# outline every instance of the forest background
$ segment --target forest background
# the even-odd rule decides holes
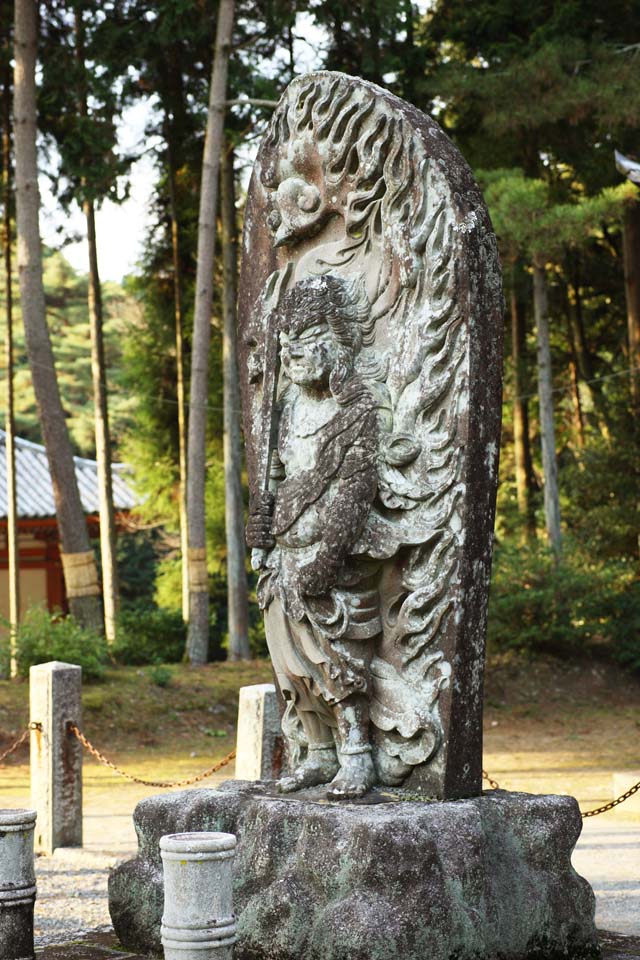
[[[504,415],[489,634],[492,648],[611,658],[640,671],[639,505],[640,497],[640,206],[637,188],[615,169],[613,151],[640,152],[640,2],[570,0],[533,4],[519,0],[441,0],[426,7],[406,0],[240,2],[236,4],[230,52],[214,277],[206,428],[206,528],[209,607],[209,659],[224,657],[229,644],[229,556],[240,549],[250,592],[254,586],[238,536],[242,499],[230,520],[225,438],[238,411],[225,389],[235,285],[234,232],[241,224],[248,168],[278,97],[291,78],[311,67],[343,71],[378,83],[432,115],[461,149],[485,191],[501,250],[506,293]],[[142,258],[122,284],[101,284],[112,458],[130,463],[142,504],[134,529],[120,534],[117,550],[121,603],[110,653],[99,633],[34,611],[19,632],[19,669],[39,659],[74,656],[95,674],[109,655],[126,663],[171,662],[183,657],[186,640],[180,469],[180,410],[190,411],[180,395],[192,367],[201,172],[218,8],[214,0],[46,0],[38,5],[38,103],[39,161],[62,211],[126,198],[134,155],[118,146],[117,119],[135,102],[146,103],[154,172],[151,212]],[[44,275],[47,316],[73,452],[92,457],[95,453],[88,296],[92,283],[64,260],[65,230],[57,248],[45,249]],[[14,276],[15,421],[18,435],[42,443]],[[232,627],[232,656],[265,653],[260,614],[251,602],[244,618],[245,644]],[[9,3],[1,11],[3,103],[10,102],[13,29]],[[5,398],[6,360],[0,366]],[[12,223],[12,199],[3,201]],[[0,307],[5,324],[6,286]]]

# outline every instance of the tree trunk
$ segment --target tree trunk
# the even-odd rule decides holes
[[[542,456],[544,479],[544,506],[546,529],[550,545],[557,558],[561,552],[561,541],[558,476],[555,442],[552,375],[549,328],[547,280],[544,262],[533,261],[533,274],[534,310],[537,330],[538,384]]]
[[[176,369],[178,412],[179,480],[179,514],[181,549],[182,593],[182,611],[184,622],[189,622],[189,586],[187,488],[187,429],[184,356],[184,325],[182,287],[182,276],[176,186],[176,167],[171,125],[167,123],[167,141],[172,250],[174,297],[175,338],[176,342]]]
[[[234,16],[234,0],[221,0],[219,7],[207,126],[204,149],[199,211],[197,265],[192,354],[187,459],[187,499],[189,546],[189,581],[190,603],[187,654],[191,664],[205,664],[208,658],[209,606],[206,547],[205,501],[206,437],[210,331],[218,180],[223,133],[228,63]]]
[[[103,329],[103,315],[101,291],[98,268],[94,207],[86,198],[83,203],[83,211],[86,219],[89,256],[89,280],[88,297],[91,343],[91,360],[94,402],[96,456],[99,494],[100,536],[105,633],[107,641],[111,644],[115,639],[119,601],[118,574],[116,556],[116,531],[113,498],[111,455]]]
[[[12,286],[11,225],[11,105],[10,45],[8,38],[5,47],[5,60],[3,68],[2,115],[2,158],[4,221],[3,242],[6,309],[6,382],[7,386],[5,423],[8,569],[10,674],[12,678],[17,676],[17,632],[20,614],[19,553],[15,453],[14,384],[13,349],[13,309]]]
[[[609,443],[611,436],[610,424],[605,401],[600,385],[595,377],[591,353],[587,340],[582,309],[582,299],[580,287],[580,274],[579,259],[575,252],[571,251],[567,255],[572,279],[568,285],[569,313],[569,321],[572,331],[571,343],[575,352],[575,359],[578,373],[583,382],[583,386],[590,401],[598,427],[603,438]]]
[[[640,204],[636,199],[625,203],[623,240],[625,289],[627,312],[629,355],[628,354],[632,404],[636,418],[640,418]]]
[[[578,448],[582,450],[585,446],[585,438],[584,419],[577,372],[577,366],[573,354],[569,362],[569,369],[573,398],[573,424]]]
[[[105,634],[108,643],[115,642],[119,596],[116,554],[116,530],[113,501],[113,492],[111,466],[111,453],[103,328],[103,309],[98,264],[94,203],[90,198],[88,177],[83,176],[80,181],[83,192],[82,207],[86,223],[89,265],[88,308],[90,325],[92,381],[94,400],[95,439],[96,451],[100,526],[100,541],[102,568],[102,586]],[[83,119],[89,120],[87,101],[84,32],[81,7],[75,6],[76,53],[78,67],[78,112]]]
[[[576,444],[579,449],[583,449],[585,445],[585,426],[578,374],[577,355],[575,343],[574,326],[572,322],[572,311],[574,307],[571,298],[572,288],[570,283],[564,284],[567,333],[567,339],[570,357],[569,362],[569,368],[572,396],[572,415],[574,435],[576,439]]]
[[[516,483],[518,510],[524,523],[525,536],[535,535],[535,517],[531,495],[533,487],[533,471],[529,432],[528,403],[524,396],[526,392],[524,349],[525,339],[525,328],[524,315],[518,295],[516,280],[516,267],[512,273],[512,283],[510,301],[512,344],[514,406],[513,416],[514,420],[514,446]]]
[[[224,460],[225,480],[225,512],[227,559],[227,579],[229,650],[231,660],[250,659],[248,632],[248,590],[245,555],[244,508],[241,479],[241,462],[240,397],[238,375],[236,331],[237,265],[237,225],[235,201],[234,158],[232,151],[223,150],[221,176],[221,203],[224,282],[223,291],[224,308],[223,349]]]
[[[51,476],[62,551],[62,558],[70,610],[83,625],[101,629],[100,591],[94,555],[91,548],[76,479],[74,460],[59,392],[49,334],[46,321],[39,223],[39,199],[36,145],[36,94],[35,73],[37,42],[36,26],[37,6],[35,0],[15,0],[14,135],[15,139],[16,197],[18,248],[18,266],[23,322],[32,379]]]

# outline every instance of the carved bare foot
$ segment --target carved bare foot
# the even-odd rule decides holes
[[[363,796],[374,784],[376,779],[375,771],[370,750],[367,750],[352,754],[341,754],[341,768],[327,791],[327,796],[331,799],[356,799]]]
[[[318,749],[311,746],[307,757],[303,763],[299,765],[291,776],[281,778],[277,783],[278,790],[283,793],[293,792],[300,789],[329,783],[339,770],[340,766],[337,757],[335,747],[332,745]]]

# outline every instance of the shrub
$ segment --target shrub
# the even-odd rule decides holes
[[[501,546],[496,550],[490,599],[488,633],[490,646],[500,649],[516,648],[532,652],[548,652],[564,656],[585,652],[603,653],[635,669],[640,669],[640,586],[637,581],[633,562],[625,560],[592,562],[567,538],[562,559],[557,564],[549,551],[537,543],[525,547]]]
[[[186,626],[179,610],[169,610],[142,604],[137,604],[122,608],[119,614],[116,632],[116,639],[112,648],[112,654],[119,663],[130,665],[145,665],[161,663],[177,663],[183,659],[186,641]]]
[[[51,613],[40,607],[34,607],[28,610],[17,631],[17,662],[19,675],[27,676],[31,666],[41,663],[57,660],[82,666],[84,680],[98,679],[102,677],[109,657],[105,638],[97,632],[83,627],[71,616],[64,616],[59,612]],[[5,640],[3,644],[3,660],[7,658],[6,648],[9,643]]]
[[[170,686],[173,676],[172,670],[167,666],[161,663],[157,663],[149,668],[148,675],[152,682],[157,686],[164,688]]]

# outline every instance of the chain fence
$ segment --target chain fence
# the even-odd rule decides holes
[[[631,788],[614,800],[592,810],[586,811],[581,811],[581,817],[584,819],[598,815],[608,811],[614,808],[635,794],[640,790],[640,780],[631,787]],[[501,789],[498,783],[488,775],[487,771],[483,769],[482,774],[483,779],[487,781],[492,789]]]
[[[17,740],[12,743],[10,747],[0,754],[0,766],[2,766],[7,757],[14,753],[27,739],[32,729],[41,729],[41,723],[30,722]]]
[[[146,780],[124,771],[111,761],[92,744],[74,722],[67,722],[67,729],[96,760],[116,773],[132,782],[143,785],[161,788],[173,788],[193,785],[209,777],[229,764],[236,757],[236,750],[232,751],[220,761],[201,773],[193,777],[171,782],[165,781]]]
[[[137,784],[165,789],[189,786],[206,779],[225,767],[236,758],[236,750],[232,751],[215,764],[195,776],[175,781],[146,780],[121,769],[92,744],[75,723],[69,721],[67,725],[67,732],[75,737],[93,758],[120,776]],[[613,809],[640,791],[640,780],[619,797],[597,808],[580,812],[583,819],[599,815]],[[32,730],[42,728],[41,723],[31,722],[20,735],[0,756],[0,765],[24,743]],[[486,770],[482,768],[482,777],[492,789],[501,789],[499,783],[488,775]]]

